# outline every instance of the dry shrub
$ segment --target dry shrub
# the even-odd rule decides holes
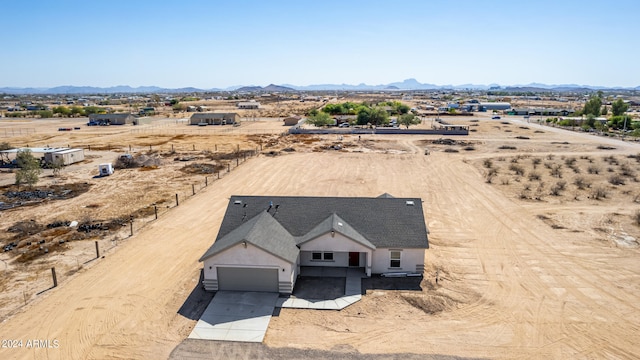
[[[514,172],[515,174],[516,175],[523,176],[525,171],[523,167],[515,164],[512,164],[509,166],[509,170]]]
[[[539,181],[541,178],[540,174],[534,171],[530,172],[528,177],[529,181]]]
[[[562,191],[564,191],[566,187],[566,182],[564,181],[559,181],[551,187],[550,191],[551,195],[556,196],[560,196]]]
[[[615,174],[615,175],[610,176],[608,180],[612,185],[624,185],[625,183],[623,178],[619,175]]]
[[[600,168],[594,165],[590,165],[587,169],[588,173],[591,174],[599,174],[600,170]]]
[[[574,179],[574,184],[578,189],[582,190],[586,188],[588,188],[592,185],[584,178],[585,177],[579,176]]]
[[[561,164],[557,164],[553,166],[552,166],[550,174],[551,174],[551,176],[559,178],[562,178],[562,173],[561,168],[562,170],[562,166]]]
[[[514,146],[507,145],[503,145],[499,147],[498,148],[498,149],[505,150],[516,150],[516,147]]]
[[[606,189],[603,187],[600,186],[593,189],[590,196],[593,199],[598,200],[606,198],[608,194],[607,193]]]
[[[487,168],[492,168],[493,164],[492,160],[490,159],[485,159],[483,162],[483,166]]]
[[[539,164],[541,163],[541,159],[539,158],[532,158],[532,164],[534,169],[536,169]]]

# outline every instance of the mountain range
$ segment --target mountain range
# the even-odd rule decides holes
[[[403,81],[377,85],[370,85],[363,83],[357,85],[347,84],[322,84],[299,86],[288,84],[277,85],[273,84],[264,87],[258,86],[235,86],[224,88],[217,88],[203,89],[191,87],[179,88],[165,88],[153,86],[132,87],[125,85],[110,87],[75,86],[61,86],[49,88],[32,88],[4,87],[0,88],[0,93],[11,94],[111,94],[134,93],[186,93],[209,92],[281,92],[304,91],[361,91],[374,90],[378,91],[389,90],[462,90],[466,89],[477,90],[527,91],[536,92],[552,91],[557,92],[584,92],[602,90],[640,90],[640,86],[632,87],[607,87],[571,84],[551,85],[536,83],[521,85],[501,86],[497,84],[482,85],[474,84],[450,85],[439,85],[427,83],[421,83],[415,79],[407,79]]]

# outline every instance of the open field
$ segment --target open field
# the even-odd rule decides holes
[[[15,144],[93,146],[108,144],[116,149],[89,150],[90,161],[64,169],[61,178],[45,177],[42,184],[90,182],[90,190],[74,198],[0,212],[3,227],[33,218],[44,224],[57,219],[77,219],[87,214],[97,219],[125,216],[168,197],[160,219],[152,222],[148,213],[138,221],[147,223],[128,238],[127,230],[68,243],[68,249],[40,257],[28,265],[18,264],[11,253],[0,254],[6,265],[2,291],[13,291],[12,298],[4,299],[0,339],[59,341],[57,348],[0,348],[0,358],[20,359],[117,358],[165,358],[189,334],[197,319],[183,306],[197,285],[201,266],[197,260],[215,238],[229,195],[377,196],[383,193],[422,198],[431,238],[422,290],[393,291],[382,289],[369,290],[363,300],[339,312],[284,309],[272,319],[264,341],[268,347],[339,351],[346,348],[365,354],[421,354],[510,359],[517,358],[639,358],[640,350],[636,340],[640,327],[640,263],[638,257],[640,181],[637,144],[528,124],[517,118],[497,121],[482,117],[450,120],[455,123],[472,125],[470,136],[445,139],[435,136],[327,136],[280,137],[280,123],[256,121],[227,132],[186,127],[171,119],[159,126],[93,128],[58,134],[59,124],[27,136],[9,138]],[[43,279],[51,266],[81,267],[73,257],[90,257],[94,239],[108,242],[113,235],[126,239],[98,259],[60,277],[60,287],[32,296],[26,305],[18,308],[22,299],[19,283],[5,278],[26,277],[37,266]],[[95,165],[128,150],[130,144],[133,152],[151,156],[149,144],[162,160],[155,170],[127,169],[97,180]],[[186,174],[179,169],[190,163],[215,163],[229,161],[235,169],[190,196],[192,183],[202,184],[203,174]],[[236,165],[232,159],[209,159],[204,151],[215,152],[222,153],[262,147],[260,154]],[[170,201],[176,192],[184,192],[186,200],[176,207]],[[0,180],[10,184],[13,175],[2,173]],[[184,156],[198,159],[185,162],[173,160]],[[162,157],[172,146],[178,154]],[[12,123],[17,127],[34,127],[31,123]],[[329,149],[338,142],[343,150]],[[601,188],[603,197],[593,191]]]

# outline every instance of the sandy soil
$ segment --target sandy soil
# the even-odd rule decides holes
[[[638,145],[514,121],[504,124],[484,118],[477,123],[467,119],[455,120],[475,126],[463,145],[433,144],[439,136],[380,136],[344,137],[342,151],[327,150],[328,146],[339,139],[335,136],[297,138],[293,140],[259,138],[266,143],[273,140],[273,149],[291,148],[295,150],[254,158],[149,224],[101,258],[64,279],[60,287],[43,293],[1,323],[0,338],[23,340],[23,348],[0,348],[0,358],[122,358],[165,358],[188,334],[196,322],[180,309],[197,284],[201,265],[196,261],[214,239],[230,194],[262,195],[375,196],[385,192],[398,196],[419,196],[424,200],[425,216],[430,232],[431,247],[426,254],[426,269],[421,291],[370,290],[359,302],[339,312],[284,309],[272,320],[264,342],[267,346],[327,350],[347,345],[362,353],[407,353],[496,358],[640,358],[636,337],[640,326],[638,242],[640,231],[633,215],[640,206],[633,201],[640,187],[630,176],[624,185],[610,185],[608,166],[617,174],[626,163],[634,173],[640,171],[633,155],[640,152]],[[597,200],[589,197],[588,189],[576,196],[575,177],[583,174],[595,186],[606,186],[608,196]],[[544,166],[545,161],[564,164],[562,170],[567,190],[558,196],[548,194],[551,185],[558,180]],[[525,183],[547,183],[539,199],[520,196]],[[27,339],[58,340],[57,348],[25,348]],[[534,156],[542,159],[538,167],[541,180],[529,181]],[[487,182],[486,158],[499,170],[491,183]],[[507,169],[515,158],[525,171],[519,178]],[[602,169],[600,178],[587,172],[589,162],[588,156]],[[565,165],[567,157],[575,157],[579,175]],[[615,156],[620,165],[609,165],[602,156]],[[431,149],[431,155],[424,156],[424,148]],[[603,144],[615,149],[598,149]]]

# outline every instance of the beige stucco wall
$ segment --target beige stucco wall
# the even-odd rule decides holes
[[[204,280],[217,280],[217,267],[241,267],[272,268],[278,268],[278,278],[279,282],[289,282],[293,287],[297,274],[297,268],[296,264],[292,264],[261,249],[249,243],[246,248],[240,243],[232,247],[205,260],[204,263]]]
[[[422,269],[424,265],[425,250],[421,249],[379,248],[373,253],[372,262],[372,273],[377,274],[388,272],[416,272],[416,265],[421,265]],[[390,250],[399,250],[401,253],[401,268],[390,268]]]
[[[324,234],[314,239],[300,245],[300,265],[305,266],[327,266],[344,267],[348,266],[348,252],[360,252],[360,266],[365,267],[368,274],[370,275],[372,251],[373,250],[337,232],[333,236],[329,233]],[[334,261],[315,261],[311,259],[312,252],[334,252]]]

